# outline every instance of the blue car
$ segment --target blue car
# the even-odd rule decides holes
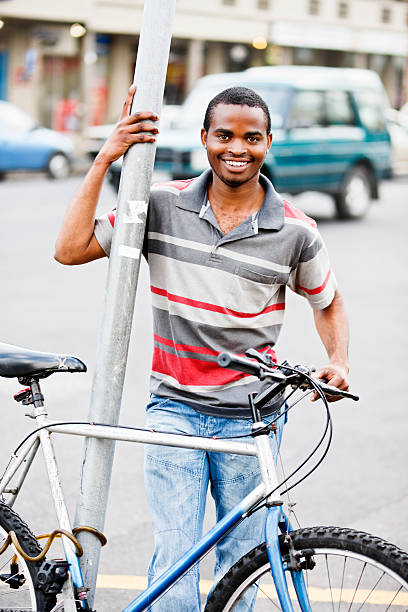
[[[39,126],[31,117],[13,104],[5,101],[0,101],[0,176],[7,172],[22,170],[27,171],[46,171],[51,178],[64,178],[70,174],[72,162],[72,155],[74,148],[73,142],[68,137],[53,130]]]

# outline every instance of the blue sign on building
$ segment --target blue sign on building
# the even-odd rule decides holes
[[[8,65],[8,53],[4,50],[0,50],[0,100],[7,100],[7,87]]]

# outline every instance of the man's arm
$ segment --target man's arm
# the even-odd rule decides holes
[[[140,112],[130,115],[131,106],[135,90],[133,85],[129,90],[122,112],[121,117],[113,132],[101,149],[67,211],[56,244],[55,259],[61,263],[68,265],[82,264],[105,256],[105,252],[99,244],[94,234],[95,213],[103,181],[111,164],[122,156],[132,144],[146,142],[155,142],[158,131],[153,122],[157,120],[158,116],[151,112]]]
[[[320,378],[325,379],[327,383],[345,391],[349,390],[348,375],[349,370],[348,355],[348,322],[342,298],[337,290],[333,299],[329,306],[321,310],[314,310],[314,317],[316,328],[325,347],[330,361],[327,365],[319,369],[315,374]],[[342,398],[331,396],[328,401],[335,401]],[[316,394],[313,399],[318,399]]]

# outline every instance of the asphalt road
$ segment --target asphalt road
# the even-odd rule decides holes
[[[374,204],[367,219],[359,222],[340,222],[333,219],[330,199],[310,194],[291,200],[319,219],[320,229],[327,244],[349,315],[351,331],[350,357],[352,389],[362,397],[359,403],[343,401],[333,406],[334,440],[325,463],[292,493],[302,525],[331,524],[346,525],[375,533],[408,550],[407,504],[408,500],[406,391],[408,286],[407,271],[408,180],[400,180],[382,185],[380,202]],[[83,359],[89,365],[87,375],[56,374],[42,384],[50,414],[57,419],[83,419],[87,416],[97,340],[103,308],[107,261],[100,261],[81,267],[64,267],[53,261],[53,245],[65,210],[80,181],[80,176],[57,182],[41,177],[13,178],[0,184],[1,225],[0,230],[0,275],[1,280],[0,341],[40,350],[70,353]],[[120,443],[117,447],[105,532],[109,543],[102,553],[100,570],[103,577],[96,601],[98,612],[111,612],[133,598],[132,581],[125,577],[120,585],[115,575],[133,576],[133,587],[140,588],[152,550],[152,539],[143,490],[142,446]],[[148,373],[151,354],[151,320],[146,266],[142,266],[121,417],[123,424],[143,425],[148,389]],[[325,355],[313,326],[311,313],[305,301],[291,294],[278,355],[294,363],[323,364]],[[283,443],[288,472],[307,454],[322,431],[325,420],[321,406],[304,401],[290,417]],[[38,534],[56,526],[47,488],[44,470],[39,459],[15,507]],[[2,422],[0,466],[32,425],[24,416],[24,408],[14,403],[11,396],[19,389],[18,381],[2,379],[0,386]],[[69,508],[74,511],[82,446],[82,440],[60,436],[57,440],[57,452]],[[99,207],[104,211],[114,205],[114,193],[107,184]],[[207,559],[202,566],[202,578],[211,579],[211,562]],[[208,523],[214,518],[210,504]]]

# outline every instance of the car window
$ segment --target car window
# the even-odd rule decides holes
[[[371,90],[354,91],[354,96],[356,101],[360,118],[362,123],[368,130],[375,131],[385,131],[385,123],[383,106],[382,101],[379,97],[378,92]]]
[[[288,118],[288,128],[306,128],[327,125],[325,117],[324,93],[320,91],[313,91],[303,90],[295,92]]]
[[[327,125],[332,125],[336,126],[341,125],[351,126],[356,125],[356,119],[350,96],[347,92],[339,90],[334,90],[332,91],[327,91],[325,95],[326,103],[326,115]]]
[[[28,115],[17,107],[12,104],[6,103],[2,103],[0,106],[0,124],[2,128],[11,131],[19,131],[23,132],[31,130],[35,127],[35,121]]]

